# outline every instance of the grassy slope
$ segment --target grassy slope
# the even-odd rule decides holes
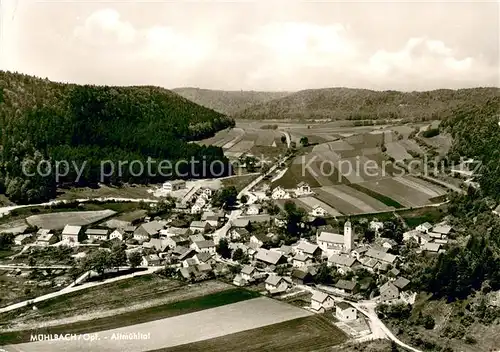
[[[442,118],[454,107],[463,103],[482,105],[486,100],[499,94],[499,88],[481,88],[454,90],[438,90],[427,92],[411,92],[407,93],[392,91],[374,91],[362,89],[334,88],[303,90],[285,97],[256,105],[249,108],[236,115],[235,118],[244,119],[264,119],[272,116],[273,119],[330,118],[338,120],[347,118],[366,119],[391,118],[409,118],[413,120],[416,115],[420,119]]]
[[[285,92],[269,92],[247,91],[227,91],[192,88],[186,87],[188,88],[177,88],[172,90],[181,96],[198,104],[209,108],[224,114],[231,115],[239,111],[247,108],[253,105],[284,97],[291,93]]]

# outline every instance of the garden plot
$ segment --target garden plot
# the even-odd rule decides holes
[[[100,340],[94,341],[45,341],[20,344],[13,346],[7,346],[7,351],[23,351],[28,352],[33,351],[40,352],[75,351],[105,351],[109,352],[138,351],[145,351],[176,346],[210,339],[287,321],[313,315],[311,313],[291,305],[264,297],[258,298],[192,313],[116,329],[99,332],[97,336]],[[151,338],[136,340],[117,340],[112,337],[121,334],[127,335],[131,333],[143,334]]]
[[[47,214],[35,215],[29,217],[25,220],[32,226],[36,226],[40,228],[55,230],[63,229],[68,224],[82,226],[88,225],[100,221],[117,213],[112,210],[103,210],[101,211],[92,211],[70,212],[63,212]]]
[[[301,197],[297,199],[301,202],[305,204],[308,208],[310,208],[314,209],[315,206],[319,206],[329,213],[329,215],[336,216],[341,216],[342,214],[337,210],[325,203],[320,200],[310,196],[306,197]]]
[[[397,161],[400,161],[412,159],[412,157],[407,151],[403,145],[398,142],[391,142],[385,144],[386,148],[386,153]]]
[[[402,205],[408,207],[422,206],[430,204],[429,195],[406,185],[392,178],[388,178],[375,181],[369,181],[360,184],[364,187],[396,201]]]

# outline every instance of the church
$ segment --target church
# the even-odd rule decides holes
[[[317,236],[316,241],[318,245],[322,250],[325,255],[329,257],[330,255],[335,254],[347,253],[348,255],[354,248],[354,233],[351,222],[347,221],[344,225],[344,235],[329,232],[325,231],[320,232]]]

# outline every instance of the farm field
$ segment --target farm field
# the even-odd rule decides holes
[[[289,352],[287,351],[305,352],[327,348],[340,344],[346,340],[344,333],[334,326],[325,314],[323,315],[315,315],[310,317],[300,318],[259,328],[232,334],[217,338],[155,351],[160,352],[227,352],[240,351],[244,352],[271,351],[278,351]]]
[[[83,297],[78,297],[78,292],[68,295],[68,302],[65,301],[66,295],[49,300],[39,304],[41,312],[33,312],[26,308],[2,314],[2,321],[8,323],[0,334],[0,339],[10,343],[19,343],[29,341],[29,334],[34,331],[41,333],[84,333],[108,330],[194,312],[254,298],[260,294],[238,288],[216,281],[209,281],[190,285],[173,280],[162,279],[153,275],[146,275],[109,284],[101,287],[97,286],[80,292]],[[74,303],[75,307],[69,306]]]
[[[334,216],[338,216],[342,215],[339,211],[325,203],[312,196],[307,196],[309,197],[301,197],[297,199],[299,202],[304,204],[304,207],[313,208],[317,205],[322,207],[323,209],[327,211],[329,215]]]
[[[112,210],[103,210],[99,211],[66,212],[62,212],[49,214],[33,215],[27,218],[26,221],[32,226],[37,226],[38,228],[42,228],[54,230],[63,229],[65,225],[69,224],[82,226],[91,224],[116,214],[116,212]]]
[[[126,185],[119,187],[115,187],[104,185],[102,185],[98,188],[90,188],[86,187],[82,188],[62,189],[58,190],[57,200],[74,200],[92,198],[131,198],[142,199],[151,198],[151,195],[148,191],[151,186],[141,185]]]
[[[412,157],[407,151],[405,147],[402,143],[398,142],[391,142],[385,144],[386,148],[387,148],[386,153],[397,161],[408,160],[412,159]]]
[[[282,302],[263,297],[259,297],[241,302],[228,304],[192,313],[184,314],[164,319],[138,324],[117,329],[102,331],[98,333],[99,341],[47,341],[19,344],[12,349],[7,346],[7,351],[21,350],[26,352],[35,351],[39,352],[76,351],[87,351],[91,350],[108,351],[147,351],[201,341],[256,328],[312,315],[308,312]],[[119,333],[126,334],[131,333],[150,334],[151,339],[137,340],[116,340],[111,337]]]
[[[375,199],[346,185],[338,185],[340,186],[324,187],[314,190],[318,199],[319,199],[345,214],[374,213],[372,212],[391,210],[391,208]]]
[[[416,186],[409,186],[407,181],[400,182],[395,178],[389,178],[376,181],[370,181],[362,183],[359,185],[396,201],[406,207],[411,207],[427,205],[432,203],[429,199],[434,197],[432,197],[422,191],[420,187]]]

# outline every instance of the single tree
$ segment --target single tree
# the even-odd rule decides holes
[[[112,246],[110,256],[111,263],[112,267],[113,267],[119,270],[119,267],[122,266],[126,265],[127,261],[127,258],[125,250],[125,246],[121,243],[117,243]]]
[[[130,254],[128,257],[129,265],[130,263],[131,268],[135,268],[139,266],[141,264],[142,260],[142,256],[140,252],[136,251],[135,251],[131,253]]]
[[[222,238],[216,248],[217,253],[223,257],[223,258],[227,259],[231,258],[231,251],[229,247],[228,242],[225,238]]]
[[[303,136],[300,140],[300,144],[305,147],[309,145],[309,141],[307,136]]]

